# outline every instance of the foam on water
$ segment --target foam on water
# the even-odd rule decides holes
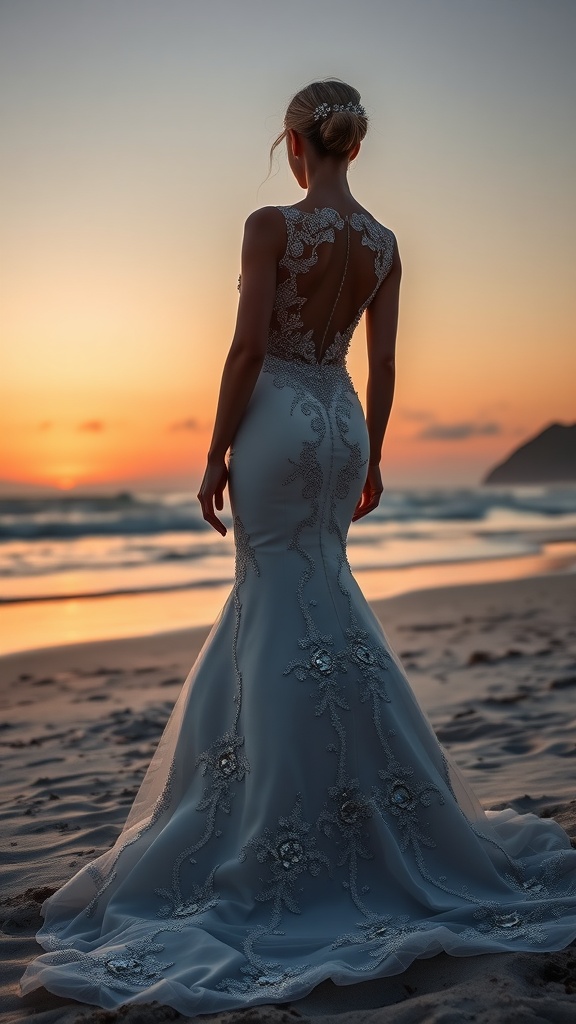
[[[0,500],[0,603],[112,593],[218,586],[233,577],[233,547],[231,531],[223,541],[203,521],[194,495],[180,492],[160,494],[123,491],[109,495],[69,495],[49,497],[5,497]],[[576,537],[576,488],[567,486],[540,488],[387,489],[381,505],[372,515],[352,526],[348,537],[351,564],[355,570],[372,571],[446,563],[469,562],[536,555],[545,542]],[[224,513],[223,519],[230,528],[231,515]]]

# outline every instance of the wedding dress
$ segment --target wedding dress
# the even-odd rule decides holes
[[[352,575],[346,556],[346,535],[367,474],[368,438],[364,414],[344,364],[354,329],[391,268],[395,235],[365,212],[342,215],[331,207],[310,212],[283,206],[286,234],[265,361],[230,454],[230,491],[236,547],[235,585],[183,688],[116,846],[80,871],[45,903],[39,941],[47,951],[30,964],[21,983],[23,993],[42,985],[54,993],[104,1007],[156,1001],[189,1015],[299,999],[327,978],[343,985],[400,973],[413,961],[443,952],[458,956],[500,951],[559,950],[576,938],[576,852],[558,822],[511,809],[486,812],[440,743],[415,698],[398,659]],[[358,289],[369,273],[372,279],[359,303]]]

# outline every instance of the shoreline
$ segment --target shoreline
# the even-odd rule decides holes
[[[453,559],[440,557],[422,562],[402,562],[384,566],[360,566],[355,570],[355,574],[361,573],[367,575],[416,572],[431,569],[441,570],[448,567],[468,569],[478,565],[490,566],[505,563],[513,564],[528,560],[541,562],[543,566],[556,563],[563,567],[573,566],[576,572],[576,534],[571,530],[562,535],[549,535],[527,534],[524,539],[540,545],[540,551],[528,554],[524,552],[498,555]],[[175,581],[171,583],[150,583],[142,587],[114,586],[101,590],[80,590],[72,592],[58,592],[0,597],[0,610],[16,605],[44,603],[49,604],[56,602],[75,600],[98,600],[116,597],[133,597],[182,591],[208,590],[212,588],[225,587],[231,588],[235,582],[233,574],[228,577],[190,581]],[[555,548],[566,549],[557,554],[553,553]]]
[[[464,559],[438,559],[416,564],[409,563],[399,564],[383,568],[379,567],[364,566],[357,569],[355,574],[374,575],[378,573],[384,576],[392,573],[425,571],[429,569],[442,570],[443,568],[466,569],[479,565],[487,566],[541,559],[543,566],[556,562],[560,565],[560,572],[566,567],[576,566],[576,540],[571,537],[547,541],[543,546],[543,550],[535,555],[520,554]],[[163,584],[152,584],[138,588],[124,587],[120,586],[99,591],[88,590],[69,593],[59,593],[26,595],[9,597],[0,597],[0,610],[11,606],[43,603],[50,604],[63,601],[83,601],[91,599],[98,600],[116,597],[134,597],[183,591],[201,591],[224,586],[230,589],[234,583],[234,577],[220,579],[209,579],[192,582],[178,582]],[[548,549],[556,547],[567,548],[566,552],[555,557]]]
[[[232,580],[204,586],[179,584],[136,591],[112,591],[94,594],[0,601],[0,656],[43,648],[59,647],[66,643],[108,641],[121,638],[146,637],[170,630],[171,623],[181,630],[208,627],[214,622],[231,590]],[[548,574],[562,575],[576,572],[576,539],[569,536],[543,542],[539,553],[462,561],[440,561],[388,569],[353,569],[355,577],[368,601],[388,600],[405,593],[527,578],[537,578]]]

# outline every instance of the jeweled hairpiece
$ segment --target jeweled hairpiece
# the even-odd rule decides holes
[[[325,102],[323,102],[314,109],[313,116],[315,121],[322,120],[329,116],[333,112],[344,111],[352,113],[362,117],[366,117],[366,112],[364,107],[360,104],[353,104],[351,101],[346,104],[337,104],[331,105]]]

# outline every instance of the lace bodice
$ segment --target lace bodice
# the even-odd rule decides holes
[[[268,338],[267,354],[284,359],[314,364],[343,365],[354,330],[391,267],[395,242],[394,233],[365,213],[354,213],[344,216],[331,207],[317,208],[313,211],[304,211],[292,206],[277,206],[286,219],[287,236],[286,249],[278,268],[279,276]],[[331,251],[324,250],[325,243],[330,243]]]

